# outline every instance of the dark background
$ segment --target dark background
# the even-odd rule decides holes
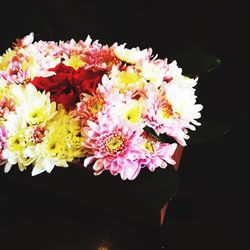
[[[98,249],[98,245],[105,244],[112,249],[138,250],[149,249],[157,249],[180,250],[184,249],[201,250],[231,249],[246,250],[250,249],[249,238],[250,217],[249,160],[249,102],[250,14],[250,0],[229,1],[208,0],[204,1],[145,1],[49,1],[24,1],[20,3],[6,3],[1,12],[6,14],[1,17],[0,36],[0,48],[2,54],[17,37],[21,38],[31,32],[35,32],[36,40],[68,40],[72,38],[85,40],[88,34],[94,40],[98,39],[101,44],[126,43],[128,48],[139,46],[142,49],[150,47],[161,58],[175,59],[176,52],[187,49],[201,47],[208,53],[220,59],[221,63],[214,71],[200,73],[197,88],[198,98],[197,102],[204,105],[201,121],[209,129],[209,124],[219,124],[224,128],[217,130],[202,142],[189,144],[184,150],[179,172],[180,184],[177,194],[169,205],[163,232],[156,227],[143,222],[126,218],[125,214],[114,214],[103,210],[104,205],[100,203],[100,209],[91,209],[84,202],[84,196],[81,203],[63,194],[70,182],[65,181],[65,190],[60,190],[56,195],[42,188],[42,182],[48,178],[46,174],[38,178],[40,186],[31,181],[27,174],[13,170],[7,175],[0,173],[0,249],[70,249]],[[54,169],[54,175],[59,174],[60,170]]]

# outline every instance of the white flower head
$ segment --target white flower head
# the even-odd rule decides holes
[[[126,44],[126,43],[123,44],[118,46],[114,48],[114,52],[115,54],[120,60],[130,64],[135,64],[143,60],[143,61],[148,59],[149,58],[150,58],[152,50],[150,49],[146,49],[142,50],[138,47],[130,49],[125,48]]]

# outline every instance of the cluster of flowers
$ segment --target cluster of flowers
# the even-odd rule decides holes
[[[175,61],[168,63],[167,59],[162,60],[152,55],[152,49],[126,48],[126,44],[101,45],[98,40],[94,41],[88,36],[85,41],[81,40],[77,42],[73,39],[65,42],[43,41],[34,42],[34,33],[30,34],[21,39],[16,39],[15,43],[0,58],[0,164],[4,166],[4,171],[8,172],[14,164],[22,171],[28,167],[32,167],[32,175],[36,175],[45,171],[51,172],[54,167],[66,167],[71,163],[82,158],[84,167],[91,166],[97,176],[107,169],[113,175],[120,174],[121,178],[131,180],[137,177],[141,168],[145,167],[152,171],[159,167],[164,168],[169,164],[176,164],[172,157],[178,144],[185,146],[188,138],[188,129],[195,130],[195,125],[201,125],[195,120],[199,118],[202,105],[196,103],[195,87],[198,79],[192,79],[182,75],[182,70]],[[148,131],[152,131],[157,135],[166,135],[176,142],[161,142]]]

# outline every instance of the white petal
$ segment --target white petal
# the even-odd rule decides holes
[[[12,163],[11,165],[8,161],[5,165],[4,170],[5,173],[8,173],[10,170],[12,166]]]
[[[95,161],[95,157],[91,156],[93,157],[89,157],[84,160],[84,167],[86,167],[90,164],[93,163],[94,159]]]
[[[38,175],[39,174],[45,171],[46,170],[41,168],[35,167],[34,167],[31,174],[32,174],[32,176]]]

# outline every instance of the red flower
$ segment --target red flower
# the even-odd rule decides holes
[[[101,82],[102,76],[107,72],[104,69],[91,67],[91,68],[86,69],[84,68],[80,68],[75,71],[75,74],[72,75],[71,83],[75,88],[79,94],[84,93],[93,94],[96,92],[97,84]]]
[[[106,73],[106,70],[98,68],[90,68],[86,69],[82,67],[76,70],[72,67],[64,65],[63,63],[59,63],[55,68],[49,69],[57,74],[49,77],[35,77],[31,83],[40,91],[50,92],[50,99],[58,104],[63,104],[64,107],[69,110],[75,107],[76,103],[80,101],[79,97],[81,93],[94,94],[96,90],[97,86],[101,81],[102,76]]]

